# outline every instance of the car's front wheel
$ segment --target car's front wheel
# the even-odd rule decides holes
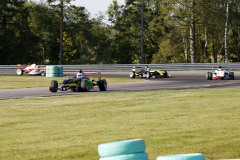
[[[146,74],[146,78],[149,79],[150,79],[151,75],[150,72],[147,72]]]
[[[232,79],[233,81],[234,77],[234,72],[229,72],[229,76],[231,80]]]
[[[163,76],[164,78],[168,78],[168,74],[167,71],[163,71]]]
[[[212,80],[212,75],[213,77],[212,72],[208,72],[206,76],[207,81],[208,80]]]
[[[130,78],[135,78],[135,72],[133,71],[131,72],[130,73]]]
[[[107,89],[107,82],[104,78],[103,80],[100,80],[99,83],[99,87],[100,91],[106,91]]]
[[[58,88],[58,82],[56,80],[52,80],[50,85],[49,90],[51,92],[57,92]]]

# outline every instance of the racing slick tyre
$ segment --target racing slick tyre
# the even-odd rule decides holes
[[[135,78],[135,72],[133,71],[131,72],[130,73],[130,78]]]
[[[21,76],[23,73],[24,72],[20,69],[16,69],[18,70],[16,72],[18,76]]]
[[[81,88],[82,87],[76,87],[75,91],[78,92],[82,91]]]
[[[115,156],[103,158],[98,159],[101,160],[148,160],[148,154],[145,152],[141,153],[131,154],[121,155]]]
[[[206,76],[207,81],[208,80],[212,80],[212,72],[208,72]]]
[[[103,158],[108,157],[112,157],[120,155],[124,155],[131,154],[141,153],[145,152],[146,148],[145,141],[142,139],[134,139],[132,140],[126,140],[114,142],[104,143],[99,145],[98,148],[98,152],[100,157]]]
[[[205,160],[205,156],[203,154],[199,153],[192,153],[188,154],[180,154],[174,155],[160,156],[156,159],[158,160]]]
[[[81,88],[82,90],[87,92],[88,90],[89,92],[89,85],[87,80],[85,79],[83,80],[81,80]]]
[[[168,74],[167,71],[163,71],[163,76],[164,78],[168,78]]]
[[[42,73],[41,71],[41,76],[44,77],[46,76],[46,72],[44,70]]]
[[[147,72],[146,74],[146,78],[149,79],[150,79],[151,75],[150,72]]]
[[[211,72],[207,72],[206,77],[207,80],[209,80],[209,73]]]
[[[58,82],[56,80],[52,80],[50,85],[49,90],[52,92],[57,92],[58,88]]]
[[[100,91],[106,91],[107,89],[107,81],[104,79],[103,79],[99,81],[99,87]]]
[[[234,72],[229,72],[229,77],[231,78],[228,78],[233,80],[234,78]]]
[[[81,87],[81,81],[78,81],[77,85],[75,89],[76,93],[77,92],[83,91]]]

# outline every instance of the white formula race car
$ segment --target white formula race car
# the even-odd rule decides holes
[[[229,72],[225,70],[224,71],[220,65],[218,69],[217,69],[212,72],[208,72],[206,76],[206,78],[207,80],[220,79],[220,80],[227,79],[233,80],[234,78],[234,72]]]
[[[18,76],[20,76],[24,74],[31,75],[38,75],[45,76],[46,74],[46,68],[42,68],[39,66],[35,64],[27,65],[25,65],[17,64],[17,68],[18,68],[16,72]]]

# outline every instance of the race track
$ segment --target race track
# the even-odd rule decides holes
[[[137,82],[132,82],[117,84],[108,84],[108,90],[105,92],[100,92],[97,86],[93,91],[87,92],[71,92],[69,91],[65,92],[59,91],[56,93],[50,93],[48,87],[35,88],[15,89],[0,89],[0,100],[7,99],[17,99],[27,97],[47,97],[51,96],[70,95],[86,94],[99,93],[122,92],[131,92],[162,90],[180,90],[187,89],[210,88],[240,88],[240,72],[235,72],[235,80],[206,80],[206,71],[181,71],[175,72],[173,71],[168,73],[173,77],[171,78],[162,78],[145,80]],[[129,78],[129,72],[106,72],[101,75],[106,78],[117,78],[115,77],[122,78]]]

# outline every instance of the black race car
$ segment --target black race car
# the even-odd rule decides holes
[[[168,71],[162,71],[155,69],[151,69],[147,66],[148,67],[132,67],[132,71],[130,73],[130,78],[135,78],[136,76],[149,79],[152,77],[159,78],[170,78],[170,75],[166,72]],[[141,68],[140,71],[136,71],[137,68]]]
[[[62,83],[58,83],[56,80],[52,80],[50,85],[49,90],[51,92],[57,92],[58,90],[62,91],[66,91],[70,90],[76,92],[84,91],[88,91],[94,89],[94,86],[98,86],[101,92],[102,91],[106,91],[107,89],[107,82],[105,79],[101,79],[101,74],[98,72],[84,72],[86,73],[82,76],[72,77],[74,78],[68,78],[64,80],[63,81]],[[90,74],[95,74],[97,73],[99,74],[99,78],[98,81],[92,80],[91,80],[85,75]]]

